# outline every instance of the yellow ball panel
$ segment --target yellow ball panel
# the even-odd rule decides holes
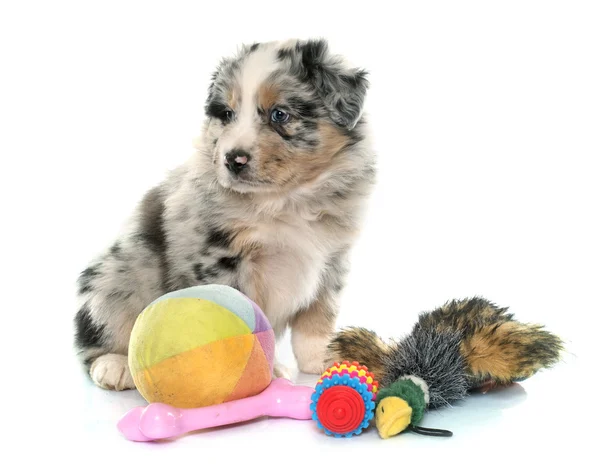
[[[214,342],[240,335],[251,335],[251,330],[243,320],[230,311],[211,301],[194,298],[172,298],[159,301],[145,309],[138,317],[131,334],[129,349],[129,365],[133,373],[151,367],[163,361],[178,355]]]

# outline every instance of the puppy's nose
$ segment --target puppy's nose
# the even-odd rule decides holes
[[[243,150],[237,149],[228,152],[225,156],[225,164],[228,170],[236,174],[240,173],[247,165],[247,164],[250,159],[250,154]]]

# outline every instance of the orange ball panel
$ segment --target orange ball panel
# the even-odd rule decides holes
[[[212,405],[222,403],[235,389],[246,367],[256,339],[253,334],[236,336],[221,340],[178,354],[134,374],[134,381],[140,393],[149,403],[160,402],[181,408],[192,408]]]
[[[271,383],[271,377],[270,368],[264,352],[259,341],[255,338],[254,344],[251,354],[244,371],[231,395],[225,398],[225,402],[248,397],[253,396],[263,391]]]

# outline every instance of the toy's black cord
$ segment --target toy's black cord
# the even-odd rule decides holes
[[[411,424],[408,427],[409,430],[415,433],[423,435],[443,437],[449,437],[454,436],[452,432],[447,430],[427,428],[419,426],[415,426]]]

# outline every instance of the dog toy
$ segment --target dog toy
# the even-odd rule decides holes
[[[337,364],[324,372],[315,389],[307,386],[297,386],[285,379],[277,378],[262,392],[251,397],[199,408],[178,408],[162,403],[152,403],[145,407],[136,407],[127,412],[120,420],[117,426],[120,432],[130,441],[145,442],[174,437],[197,430],[242,422],[263,416],[284,417],[302,420],[315,420],[318,426],[328,435],[349,437],[360,434],[369,424],[374,415],[376,393],[378,384],[365,367],[345,362]]]
[[[353,435],[360,435],[363,429],[367,428],[374,415],[375,402],[377,397],[378,383],[366,366],[362,366],[355,362],[351,364],[347,362],[337,363],[322,374],[316,385],[315,390],[311,397],[311,404],[312,418],[327,435],[351,437]]]
[[[407,430],[422,434],[438,436],[452,436],[452,431],[424,428],[419,425],[427,410],[449,406],[466,398],[471,390],[483,390],[522,381],[532,376],[541,369],[548,368],[558,362],[563,346],[561,339],[540,326],[517,322],[507,310],[481,298],[463,300],[454,300],[431,312],[422,313],[409,335],[398,341],[387,344],[373,332],[362,328],[351,327],[342,330],[335,335],[329,346],[330,354],[336,358],[351,357],[368,366],[381,385],[376,402],[375,422],[380,436],[387,439]]]
[[[146,307],[136,320],[130,338],[128,360],[136,388],[148,403],[162,403],[178,408],[195,408],[223,403],[256,395],[268,387],[272,380],[275,340],[271,325],[261,309],[245,295],[231,287],[219,285],[206,285],[187,288],[163,295]]]
[[[205,285],[187,288],[163,295],[146,307],[138,317],[132,330],[129,347],[129,364],[137,389],[149,405],[132,409],[121,418],[117,427],[126,438],[136,441],[151,441],[180,435],[192,431],[246,421],[263,416],[313,420],[328,435],[349,437],[360,434],[374,416],[377,383],[365,367],[346,362],[334,365],[324,372],[314,388],[294,385],[284,379],[272,379],[275,340],[271,325],[259,306],[235,288],[219,285]]]
[[[285,417],[297,419],[311,419],[310,401],[313,391],[312,387],[296,386],[285,379],[279,378],[274,380],[264,391],[257,395],[247,398],[199,408],[178,408],[162,403],[152,403],[145,407],[138,407],[131,410],[122,417],[118,424],[119,431],[128,439],[134,441],[150,441],[174,437],[197,430],[242,422],[263,416],[280,417]]]

